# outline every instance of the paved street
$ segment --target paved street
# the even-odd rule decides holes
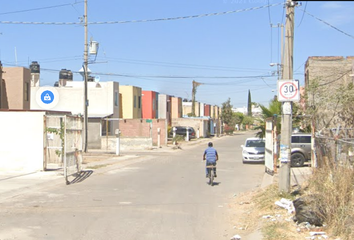
[[[206,142],[202,145],[185,146],[170,153],[165,152],[157,153],[147,157],[143,156],[127,161],[123,164],[118,163],[99,170],[86,170],[86,179],[81,182],[69,185],[65,185],[57,181],[50,186],[43,187],[31,193],[21,194],[1,202],[0,217],[0,239],[128,239],[146,240],[183,239],[187,240],[202,239],[229,239],[235,234],[230,217],[233,211],[229,207],[229,203],[233,201],[234,196],[242,192],[248,191],[260,185],[264,174],[264,165],[243,165],[241,159],[241,145],[246,137],[252,134],[248,133],[229,137],[224,137],[213,140],[214,146],[219,151],[218,176],[215,187],[210,187],[206,182],[204,164],[202,157],[203,151],[207,146]]]

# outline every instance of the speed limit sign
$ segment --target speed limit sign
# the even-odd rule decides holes
[[[299,81],[291,80],[279,80],[278,83],[278,101],[282,102],[287,101],[299,101],[300,99],[299,85]]]

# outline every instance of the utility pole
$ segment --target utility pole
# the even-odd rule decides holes
[[[88,143],[88,98],[87,89],[88,69],[88,32],[87,28],[88,24],[87,15],[87,0],[85,0],[84,5],[84,30],[85,34],[84,51],[84,62],[83,66],[84,72],[84,152],[87,152]]]
[[[281,132],[280,152],[281,158],[281,162],[279,174],[279,190],[283,192],[290,192],[290,178],[291,156],[291,145],[292,123],[292,101],[285,101],[282,105]],[[293,53],[294,31],[294,8],[297,3],[291,0],[287,0],[286,5],[286,13],[285,36],[285,46],[284,57],[282,65],[282,80],[289,80],[293,79]]]
[[[192,85],[192,112],[191,112],[193,117],[194,115],[195,117],[195,97],[197,89],[197,87],[201,85],[202,83],[197,82],[193,80]]]

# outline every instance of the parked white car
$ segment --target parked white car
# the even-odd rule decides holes
[[[243,163],[260,162],[260,163],[265,161],[265,139],[259,138],[247,138],[244,145],[240,145],[243,149],[242,154],[242,159]]]

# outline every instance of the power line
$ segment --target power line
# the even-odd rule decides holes
[[[304,18],[305,13],[304,11],[300,22],[298,26],[297,26],[298,28],[301,24]],[[306,1],[305,9],[304,10],[306,11],[308,1],[307,3]]]
[[[285,3],[274,3],[276,4],[264,5],[266,6],[255,7],[243,9],[229,11],[214,13],[203,14],[188,16],[176,17],[162,18],[154,19],[138,20],[116,21],[93,22],[91,22],[87,23],[90,25],[114,24],[137,23],[163,21],[180,20],[198,18],[214,16],[217,16],[229,14],[238,13],[250,11],[257,10],[265,8],[279,6],[279,5],[283,5]],[[15,24],[36,25],[82,25],[82,23],[80,22],[32,22],[12,21],[0,21],[0,24]]]
[[[267,71],[267,69],[249,68],[240,68],[232,67],[220,66],[204,65],[192,64],[176,63],[166,62],[152,61],[138,60],[128,59],[114,58],[106,57],[105,60],[112,62],[130,63],[135,64],[155,65],[159,66],[178,67],[186,68],[205,69],[215,70],[232,71],[238,71],[243,70],[246,72],[262,72]],[[175,66],[172,65],[177,65]]]
[[[303,12],[319,21],[336,30],[349,37],[354,39],[354,36],[347,33],[341,30],[327,22],[307,12],[306,10],[299,8],[299,10],[303,11]]]
[[[57,5],[45,7],[29,9],[25,10],[21,10],[9,12],[6,12],[0,13],[0,15],[7,15],[9,14],[20,13],[34,11],[49,9],[53,8],[57,8],[67,6],[73,6],[74,4],[78,4],[83,2],[84,1],[79,1],[81,2],[78,2],[66,4]]]

